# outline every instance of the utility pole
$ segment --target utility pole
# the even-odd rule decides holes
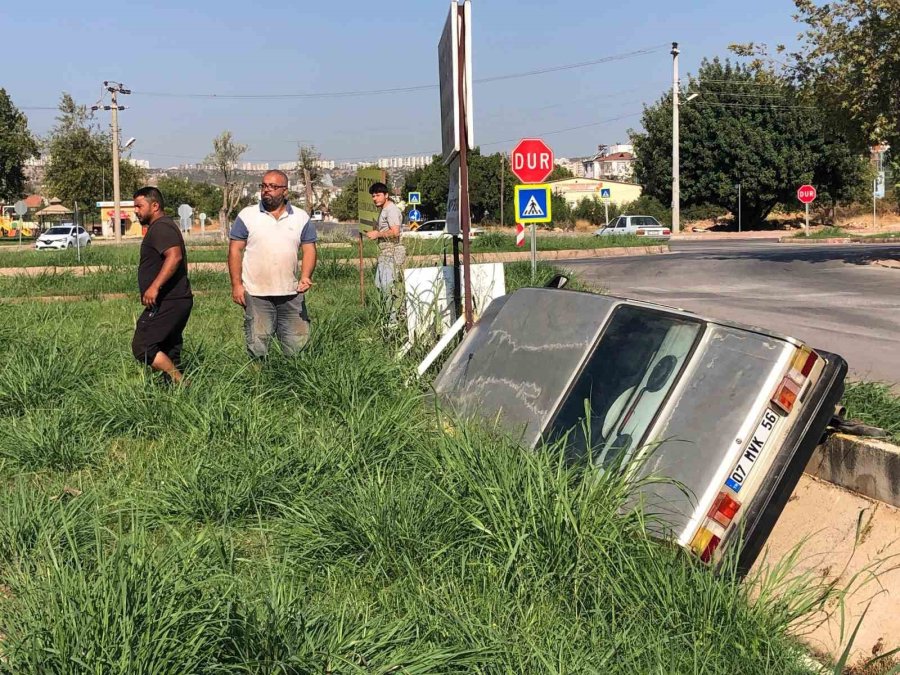
[[[672,233],[676,234],[680,232],[680,177],[679,154],[679,74],[678,61],[679,51],[677,42],[673,42],[671,53],[673,57],[673,116],[672,139]]]
[[[737,183],[738,205],[738,230],[739,234],[742,230],[741,213],[741,183]]]
[[[126,106],[119,106],[117,97],[119,93],[127,95],[132,92],[121,83],[110,81],[104,81],[103,86],[111,95],[111,105],[103,105],[102,109],[111,111],[112,142],[113,195],[114,206],[113,223],[115,240],[117,244],[121,244],[120,195],[119,158],[120,151],[119,142],[118,110],[124,110]],[[97,110],[101,106],[92,106],[92,110]]]

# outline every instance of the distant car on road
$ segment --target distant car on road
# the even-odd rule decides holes
[[[657,239],[668,240],[671,235],[671,229],[661,224],[658,220],[651,216],[635,215],[622,215],[612,220],[607,226],[600,228],[593,233],[598,236],[615,236],[624,234]]]
[[[413,230],[402,232],[401,236],[404,238],[427,239],[452,238],[452,235],[446,231],[446,220],[436,220],[426,221]],[[483,233],[482,229],[474,227],[470,229],[470,237],[474,238]]]
[[[90,245],[91,241],[91,235],[80,226],[76,227],[72,225],[62,225],[52,227],[38,237],[35,243],[35,249],[39,250],[52,249],[57,250],[75,247],[77,245],[84,247]]]

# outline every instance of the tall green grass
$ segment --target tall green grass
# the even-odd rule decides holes
[[[414,380],[412,363],[396,360],[396,346],[384,333],[374,294],[360,307],[353,267],[334,265],[323,273],[309,298],[314,325],[309,346],[298,356],[251,365],[244,354],[240,314],[221,283],[199,298],[185,336],[188,387],[168,387],[135,364],[128,349],[137,303],[127,300],[0,305],[4,363],[0,380],[0,610],[0,673],[310,673],[723,673],[807,673],[787,627],[809,609],[768,594],[758,602],[727,568],[718,576],[676,548],[648,538],[644,515],[630,506],[632,488],[613,473],[601,475],[568,465],[559,446],[528,453],[488,429],[456,425],[433,406],[427,383]],[[527,263],[508,270],[511,287],[531,280]],[[540,266],[541,280],[555,270]]]
[[[848,383],[842,402],[847,409],[847,418],[859,420],[867,424],[884,429],[890,436],[894,443],[900,443],[900,398],[888,384],[865,382]]]

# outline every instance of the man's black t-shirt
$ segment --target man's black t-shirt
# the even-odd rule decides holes
[[[162,268],[164,260],[163,252],[174,246],[179,246],[182,252],[182,259],[174,274],[160,289],[157,302],[169,299],[183,299],[193,297],[187,272],[187,257],[183,237],[178,227],[170,217],[163,216],[153,222],[149,227],[143,239],[140,252],[140,261],[138,271],[138,286],[142,295],[152,283]]]

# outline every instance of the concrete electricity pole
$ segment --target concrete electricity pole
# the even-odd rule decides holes
[[[678,61],[679,51],[677,42],[673,42],[671,53],[673,57],[673,116],[672,139],[672,202],[671,206],[672,214],[672,234],[680,233],[680,177],[679,154],[679,76]]]
[[[125,88],[120,82],[104,81],[103,85],[111,95],[111,105],[104,105],[102,109],[111,111],[112,143],[113,194],[114,208],[113,222],[115,240],[117,244],[121,243],[120,199],[119,154],[120,154],[118,116],[118,110],[124,110],[126,106],[119,106],[117,98],[118,94],[131,94],[130,90]],[[101,106],[92,106],[92,110],[97,110]]]

